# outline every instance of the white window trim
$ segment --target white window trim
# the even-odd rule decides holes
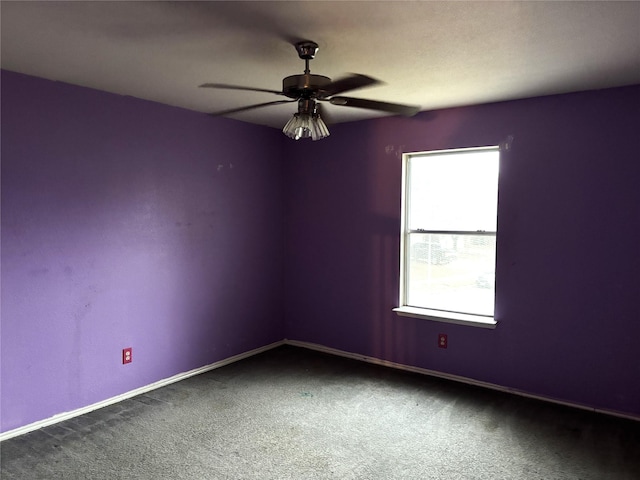
[[[454,149],[424,152],[419,152],[403,153],[402,162],[402,184],[401,191],[402,199],[400,247],[400,277],[399,306],[391,310],[399,316],[417,318],[432,321],[490,329],[495,329],[498,323],[494,316],[486,316],[471,314],[414,307],[406,305],[406,300],[405,283],[406,285],[405,258],[406,227],[407,215],[406,203],[407,175],[407,157],[423,154],[443,154],[469,151],[472,148],[462,148],[460,149]],[[488,147],[471,147],[475,150],[495,150],[500,147],[490,146]]]
[[[494,317],[435,310],[415,307],[403,306],[392,309],[399,316],[410,317],[446,323],[465,325],[476,327],[492,329],[496,328],[497,322]]]

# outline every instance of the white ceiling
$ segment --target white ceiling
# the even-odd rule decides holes
[[[321,46],[310,71],[336,79],[348,73],[363,73],[386,82],[382,85],[346,93],[350,96],[397,103],[418,104],[425,110],[640,83],[640,2],[440,1],[362,1],[154,2],[13,2],[1,1],[1,68],[204,112],[214,112],[283,98],[267,93],[205,89],[197,85],[213,82],[280,90],[282,77],[302,73],[304,66],[291,43],[305,39],[316,41]],[[281,128],[295,110],[295,103],[261,108],[231,116],[240,120]],[[323,104],[333,123],[376,117],[378,112]]]

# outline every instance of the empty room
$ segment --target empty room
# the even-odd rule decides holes
[[[640,2],[425,1],[207,2],[2,2],[1,6],[1,169],[0,478],[4,479],[457,479],[613,480],[640,479]]]

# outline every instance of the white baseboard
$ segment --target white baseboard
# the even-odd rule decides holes
[[[604,409],[595,408],[584,405],[533,394],[515,389],[473,379],[441,372],[388,361],[364,355],[336,349],[313,343],[286,339],[239,354],[208,365],[184,372],[105,400],[69,412],[65,412],[15,429],[0,433],[0,442],[102,408],[139,395],[241,360],[283,345],[289,345],[299,347],[397,369],[446,379],[540,400],[628,419],[640,422],[640,416]]]
[[[334,355],[392,368],[436,377],[490,389],[548,402],[623,418],[638,421],[640,421],[640,416],[612,410],[596,408],[577,403],[570,402],[540,395],[533,394],[516,389],[486,382],[475,380],[470,378],[398,363],[384,360],[360,354],[353,353],[332,348],[317,344],[307,342],[292,340],[284,340],[284,344],[305,348]]]
[[[284,344],[284,341],[279,341],[268,345],[261,347],[224,359],[220,361],[185,372],[176,375],[130,391],[102,401],[71,411],[57,414],[49,418],[32,423],[15,429],[0,433],[0,442],[62,421],[70,419],[142,394],[186,379],[193,376],[201,374],[244,359],[280,346]]]

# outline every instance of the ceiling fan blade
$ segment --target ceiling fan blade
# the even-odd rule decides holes
[[[323,99],[343,92],[383,83],[378,80],[368,76],[359,74],[353,74],[351,75],[334,81],[325,86],[321,87],[319,94],[319,98]]]
[[[229,114],[236,113],[262,107],[273,105],[288,103],[297,102],[297,99],[291,100],[281,100],[252,105],[223,111],[219,112],[210,113],[209,115],[216,116],[221,116]]]
[[[354,107],[368,109],[376,110],[408,116],[412,116],[416,114],[420,111],[420,106],[397,104],[364,99],[345,97],[333,97],[328,101],[334,105]]]
[[[283,95],[283,92],[274,90],[257,88],[240,86],[235,85],[212,83],[206,83],[199,86],[199,88],[212,88],[227,89],[236,90],[251,91],[271,93],[279,95]]]

